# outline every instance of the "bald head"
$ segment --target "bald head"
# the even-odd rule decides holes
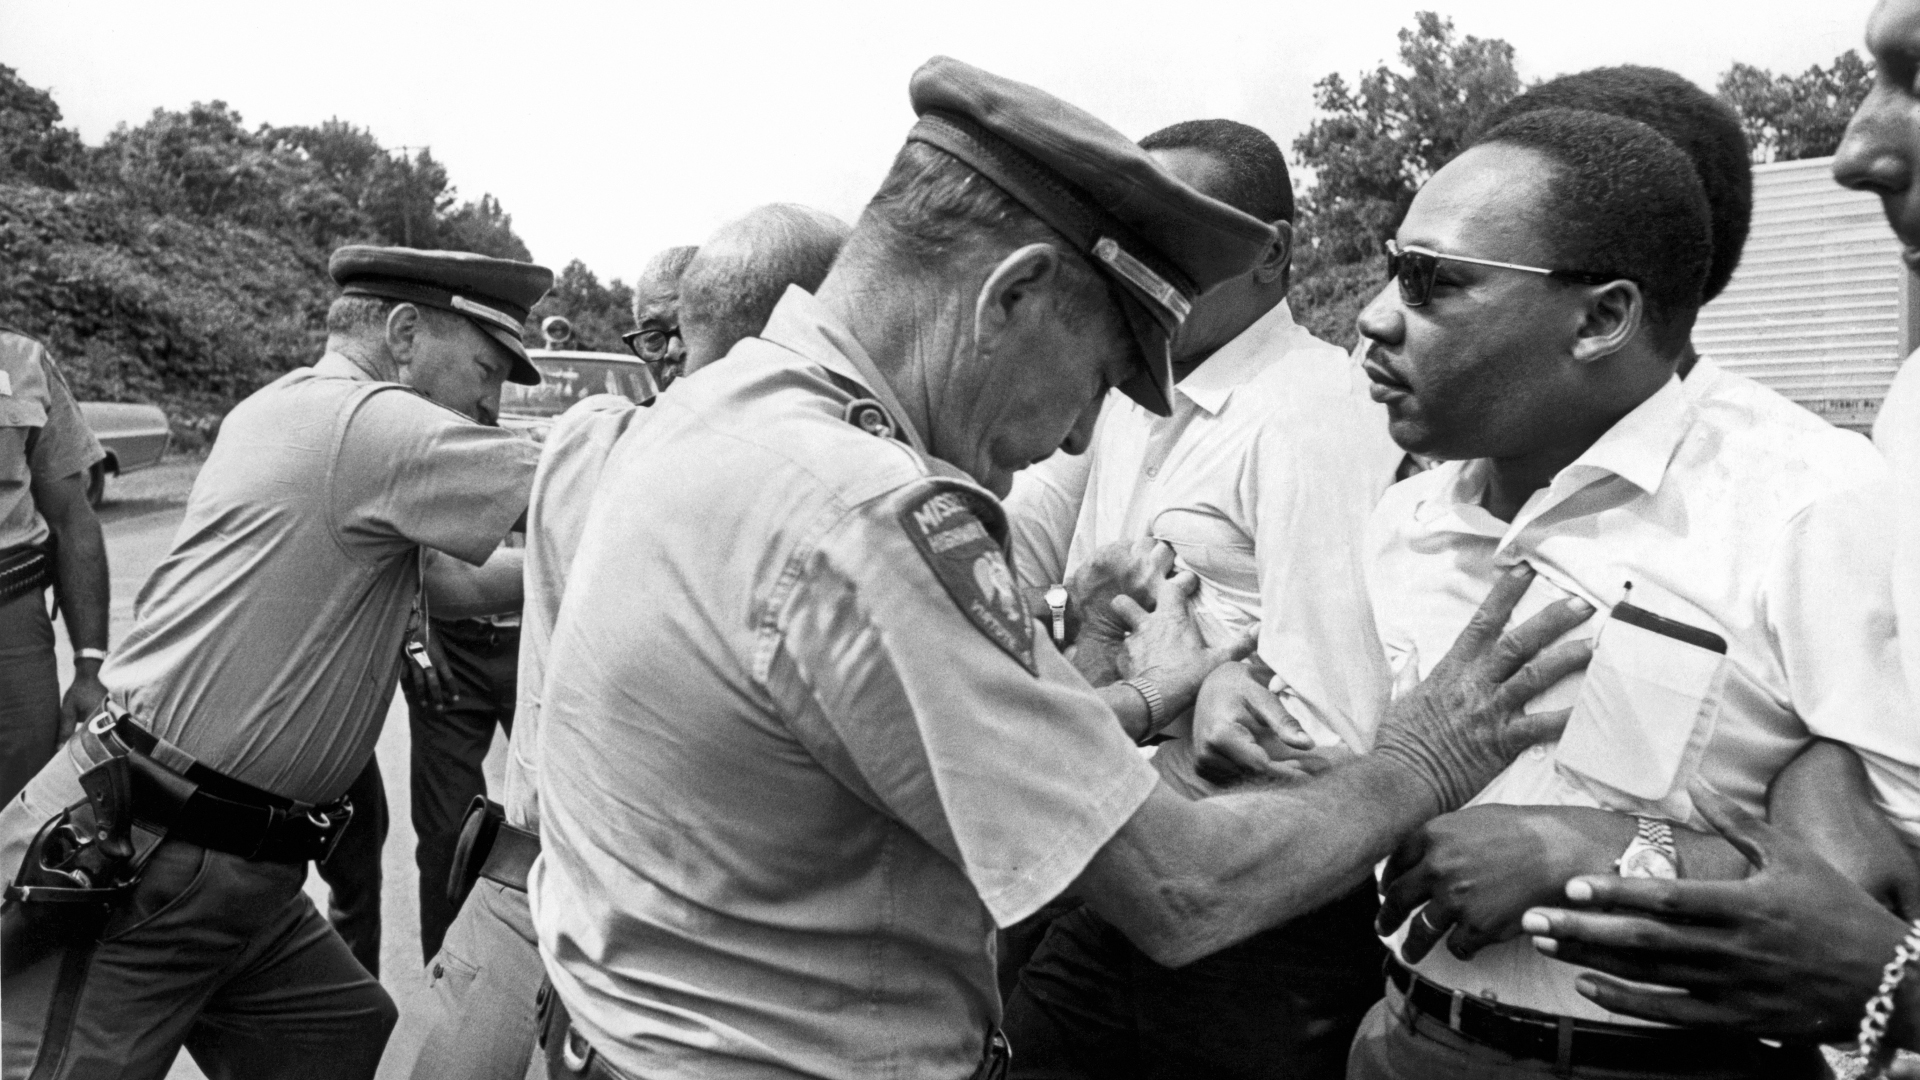
[[[771,204],[757,209],[721,228],[703,244],[679,280],[680,326],[687,350],[685,369],[688,374],[724,356],[739,340],[759,334],[788,285],[816,291],[848,236],[849,226],[832,215],[796,204]]]

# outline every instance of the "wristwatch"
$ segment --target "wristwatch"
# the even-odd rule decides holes
[[[1144,701],[1148,710],[1148,725],[1140,738],[1142,742],[1158,733],[1170,719],[1164,698],[1157,684],[1151,679],[1144,677],[1136,677],[1121,683],[1136,691]]]
[[[1063,648],[1066,644],[1066,613],[1069,597],[1068,589],[1061,583],[1053,583],[1045,590],[1044,599],[1051,613],[1051,627],[1053,642]]]
[[[1619,876],[1626,878],[1658,879],[1673,880],[1680,877],[1679,858],[1671,827],[1667,823],[1644,817],[1636,817],[1638,828],[1635,836],[1615,864]]]

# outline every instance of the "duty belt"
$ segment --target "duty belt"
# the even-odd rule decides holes
[[[1693,1072],[1719,1074],[1748,1061],[1753,1063],[1754,1075],[1796,1076],[1792,1066],[1812,1048],[1792,1045],[1775,1047],[1752,1037],[1696,1030],[1631,1026],[1588,1021],[1488,1001],[1435,984],[1390,955],[1386,963],[1387,978],[1404,996],[1407,1009],[1434,1019],[1468,1040],[1513,1055],[1552,1063],[1561,1070],[1586,1069],[1667,1074]]]
[[[54,560],[46,548],[38,546],[27,546],[0,553],[0,604],[4,604],[28,593],[40,591],[54,583]]]
[[[346,797],[324,807],[297,802],[249,785],[199,763],[184,751],[150,733],[109,700],[84,728],[84,749],[97,761],[109,756],[127,756],[132,764],[132,808],[134,818],[173,838],[254,861],[287,863],[326,862],[354,812]]]

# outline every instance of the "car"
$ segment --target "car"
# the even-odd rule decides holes
[[[94,402],[83,401],[78,403],[83,417],[106,453],[106,457],[92,468],[87,493],[90,503],[98,507],[102,500],[107,476],[129,473],[158,464],[164,457],[170,444],[170,425],[164,412],[158,407],[147,404]]]
[[[530,359],[543,378],[539,385],[529,386],[508,382],[501,389],[499,426],[518,431],[537,442],[543,441],[555,418],[583,398],[604,393],[619,394],[637,403],[649,400],[660,391],[650,366],[631,354],[563,349],[571,338],[570,329],[560,317],[551,317],[541,326],[551,347],[527,350]]]

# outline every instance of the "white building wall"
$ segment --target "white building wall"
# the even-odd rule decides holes
[[[1900,258],[1900,245],[1886,224],[1878,197],[1842,189],[1831,179],[1831,157],[1756,166],[1753,226],[1742,261],[1727,289],[1701,312],[1692,338],[1700,352],[1727,368],[1751,376],[1841,426],[1867,430],[1902,360],[1915,345],[1912,331],[1914,282]]]

